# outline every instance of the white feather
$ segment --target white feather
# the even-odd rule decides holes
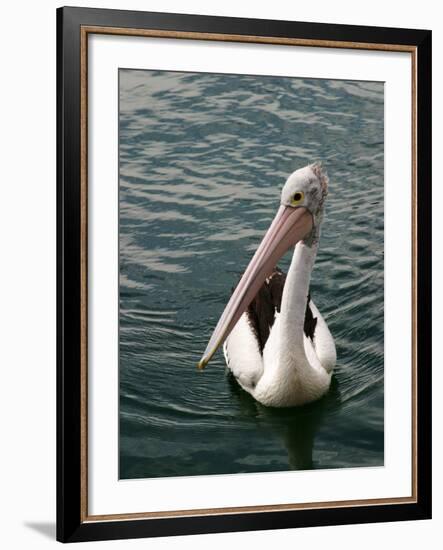
[[[258,342],[248,320],[246,312],[239,318],[239,320],[225,342],[223,349],[227,365],[242,387],[250,392],[256,385],[263,373],[263,359],[260,351]]]

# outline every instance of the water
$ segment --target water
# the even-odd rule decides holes
[[[384,307],[383,274],[384,212],[383,175],[383,120],[384,100],[382,83],[150,71],[120,70],[120,477],[131,478],[307,469],[382,466],[384,458],[384,404],[383,385]],[[297,409],[269,409],[258,404],[227,375],[221,350],[202,373],[195,368],[235,283],[246,266],[279,206],[279,192],[289,173],[317,159],[323,160],[331,179],[319,252],[312,277],[311,292],[336,341],[338,360],[330,392],[319,402]],[[287,270],[289,254],[278,265]]]

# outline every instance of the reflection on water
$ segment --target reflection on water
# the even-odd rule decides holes
[[[326,396],[316,403],[292,409],[282,409],[268,408],[255,401],[249,394],[241,389],[232,375],[228,372],[227,377],[233,394],[237,396],[243,414],[248,415],[253,419],[258,416],[266,419],[273,431],[279,435],[287,451],[288,469],[304,470],[313,468],[313,449],[315,437],[325,415],[332,414],[340,405],[340,394],[336,377],[332,379],[330,390]]]
[[[383,435],[383,85],[379,83],[149,71],[120,70],[120,474],[122,478],[169,476],[383,465]],[[311,294],[325,317],[336,340],[338,361],[330,392],[321,401],[298,409],[276,410],[260,406],[226,374],[222,352],[218,354],[203,373],[195,367],[234,285],[261,239],[278,206],[280,188],[291,171],[317,159],[324,161],[331,180],[320,248],[312,278]],[[287,270],[289,256],[279,264]]]

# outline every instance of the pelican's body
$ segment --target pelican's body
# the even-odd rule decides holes
[[[228,367],[243,389],[250,393],[255,399],[266,406],[285,407],[302,405],[320,398],[328,391],[336,358],[335,344],[325,321],[309,296],[310,279],[318,249],[324,201],[327,193],[328,180],[320,165],[314,164],[292,173],[283,187],[281,205],[276,217],[239,283],[221,317],[200,364],[204,366],[220,344],[224,341],[224,353]],[[290,267],[286,276],[274,268],[277,260],[290,248],[295,245]]]
[[[334,341],[325,321],[308,294],[309,288],[298,302],[298,295],[291,295],[291,288],[300,283],[300,270],[297,269],[297,263],[303,263],[310,251],[302,248],[304,244],[298,243],[286,278],[281,272],[276,271],[266,280],[260,293],[260,298],[254,300],[243,314],[226,340],[223,347],[227,366],[243,389],[249,393],[258,401],[267,406],[284,407],[301,405],[318,399],[328,391],[334,366],[336,361],[336,353]],[[270,325],[268,335],[260,333],[260,326],[264,323]],[[267,300],[267,293],[271,298],[271,303],[268,307],[262,303]],[[277,286],[277,301],[272,300],[272,293]],[[299,281],[292,280],[298,271]],[[284,293],[279,292],[280,285]],[[266,315],[262,309],[268,310]],[[297,331],[302,335],[297,337]]]

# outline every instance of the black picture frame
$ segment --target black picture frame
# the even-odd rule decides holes
[[[57,540],[67,542],[255,530],[423,519],[431,518],[431,31],[380,27],[373,27],[191,15],[66,7],[57,9]],[[416,484],[418,488],[414,502],[381,503],[377,505],[334,506],[316,509],[279,510],[242,513],[221,513],[175,517],[161,517],[88,521],[82,512],[82,485],[85,481],[82,468],[85,452],[82,436],[82,412],[85,407],[82,386],[85,382],[81,369],[82,347],[82,210],[84,203],[81,186],[82,127],[81,108],[81,28],[90,26],[99,27],[229,35],[324,41],[325,47],[337,42],[406,46],[414,49],[416,57],[416,120],[414,136],[416,141],[415,175],[416,179],[416,312],[415,327],[417,368],[415,384],[416,432]]]

